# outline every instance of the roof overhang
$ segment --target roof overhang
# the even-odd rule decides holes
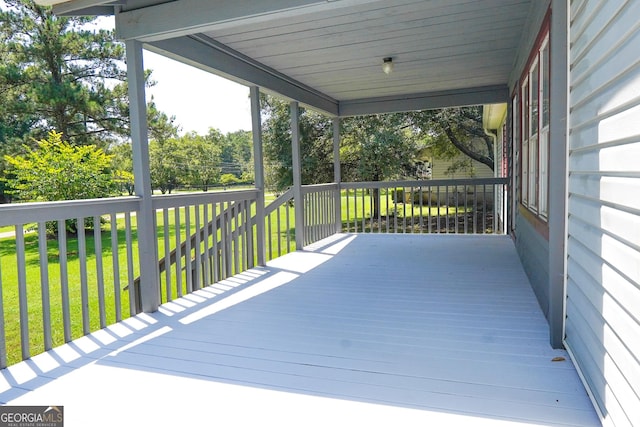
[[[489,104],[483,106],[483,125],[484,129],[491,130],[495,130],[500,128],[504,122],[506,118],[507,112],[507,103],[502,103],[496,104]]]
[[[299,102],[306,106],[333,116],[345,116],[457,106],[508,102],[508,84],[527,19],[536,0],[274,0],[252,1],[213,0],[74,0],[63,2],[56,0],[39,0],[41,4],[54,5],[54,13],[70,15],[114,13],[118,38],[141,41],[147,49],[246,85],[255,86]],[[381,66],[383,57],[392,57],[396,69],[389,75],[383,74]]]

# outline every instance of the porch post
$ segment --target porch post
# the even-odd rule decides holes
[[[549,233],[549,312],[550,342],[553,348],[563,347],[565,310],[566,256],[566,214],[567,192],[567,171],[568,153],[567,149],[568,109],[568,2],[564,0],[551,0],[550,47],[550,84],[553,89],[550,92],[549,169],[549,211],[548,215]]]
[[[266,262],[265,237],[265,194],[264,173],[262,143],[260,101],[260,94],[258,86],[252,86],[250,90],[253,144],[254,164],[254,172],[255,186],[259,191],[256,203],[256,233],[257,261],[258,265],[264,266]]]
[[[342,230],[341,211],[341,180],[340,147],[340,118],[335,116],[332,120],[333,128],[333,149],[334,171],[334,181],[337,185],[337,189],[335,203],[335,232],[339,234]]]
[[[159,287],[158,262],[156,258],[156,239],[153,220],[154,214],[151,197],[152,193],[150,176],[148,138],[146,102],[142,44],[135,40],[127,40],[125,44],[126,50],[128,85],[130,109],[130,126],[132,143],[134,178],[135,193],[141,199],[137,215],[137,225],[140,271],[140,293],[141,301],[136,301],[136,305],[142,308],[142,312],[153,312],[158,309],[160,300]],[[131,298],[135,293],[132,285],[129,290]]]
[[[304,201],[302,197],[301,170],[300,144],[299,125],[299,114],[298,103],[295,101],[291,101],[290,106],[291,127],[292,141],[292,157],[293,187],[295,210],[295,235],[296,249],[301,250],[304,245]]]

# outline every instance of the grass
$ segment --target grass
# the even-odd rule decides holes
[[[104,300],[106,324],[116,323],[116,295],[121,298],[122,318],[129,317],[129,291],[125,289],[129,282],[129,272],[133,277],[139,276],[137,241],[135,224],[136,218],[131,216],[133,227],[131,256],[134,268],[130,273],[127,267],[127,248],[125,238],[125,218],[117,218],[117,256],[119,268],[119,285],[114,285],[110,224],[103,224],[101,233]],[[15,237],[0,238],[0,274],[8,364],[12,364],[22,360],[20,327],[18,278]],[[25,249],[29,344],[31,356],[44,351],[41,276],[37,233],[27,233],[25,237]],[[79,253],[77,237],[68,237],[66,250],[72,339],[84,335],[81,281],[81,260]],[[60,250],[57,239],[47,241],[48,274],[53,346],[61,345],[66,341],[63,332],[62,291],[60,280]],[[383,192],[381,196],[380,215],[389,227],[396,223],[400,232],[416,232],[412,220],[410,226],[403,228],[407,217],[421,213],[424,217],[448,214],[454,216],[462,211],[466,212],[465,208],[424,206],[396,203]],[[387,231],[376,219],[368,220],[373,206],[369,194],[360,190],[342,194],[341,200],[343,229],[353,231],[356,223],[359,231],[373,231]],[[271,229],[267,228],[267,259],[271,259],[295,249],[294,206],[287,205],[270,215]],[[93,331],[101,328],[100,315],[100,303],[94,233],[86,233],[86,279],[88,305],[85,309],[89,318],[89,329]],[[194,232],[195,209],[190,207],[191,230],[187,230],[184,223],[185,211],[181,208],[181,224],[176,228],[174,212],[168,214],[168,236],[171,250],[175,249],[177,232],[183,241]],[[163,213],[157,214],[158,236],[158,254],[161,259],[165,252],[165,231]],[[354,211],[354,193],[358,204],[356,219],[348,215],[348,208]],[[161,273],[162,300],[166,300],[165,279]],[[183,293],[186,292],[186,277],[183,271]],[[13,227],[2,227],[0,231],[13,231]],[[276,196],[267,196],[267,205]],[[209,210],[208,218],[213,218],[213,211]],[[200,219],[202,225],[203,213],[201,206]],[[287,214],[290,226],[286,228]],[[174,288],[172,297],[177,293]],[[276,226],[280,220],[280,229]]]

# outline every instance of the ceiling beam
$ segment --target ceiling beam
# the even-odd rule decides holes
[[[162,55],[248,86],[257,86],[269,92],[276,93],[289,99],[297,101],[310,108],[331,116],[338,116],[338,104],[336,100],[278,72],[204,35],[196,35],[156,41],[145,44],[146,49]]]
[[[399,112],[443,108],[448,107],[465,106],[509,102],[508,89],[506,85],[479,87],[433,92],[374,98],[366,98],[339,102],[339,113],[340,117]]]
[[[56,0],[37,0],[38,3],[44,5],[53,6],[53,13],[60,16],[101,15],[114,15],[114,0],[75,0],[63,2]]]
[[[241,20],[243,24],[264,22],[276,17],[284,18],[308,14],[331,8],[338,8],[352,6],[356,4],[375,2],[381,0],[342,0],[338,1],[318,0],[277,0],[245,1],[229,0],[213,2],[209,0],[177,0],[128,11],[124,10],[116,15],[116,26],[119,39],[136,39],[146,42],[211,31],[217,28],[236,25]]]

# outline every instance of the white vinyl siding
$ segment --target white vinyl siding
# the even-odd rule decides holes
[[[640,49],[640,1],[606,0],[572,0],[570,14],[570,95],[567,269],[566,342],[606,425],[621,426],[640,426]]]

